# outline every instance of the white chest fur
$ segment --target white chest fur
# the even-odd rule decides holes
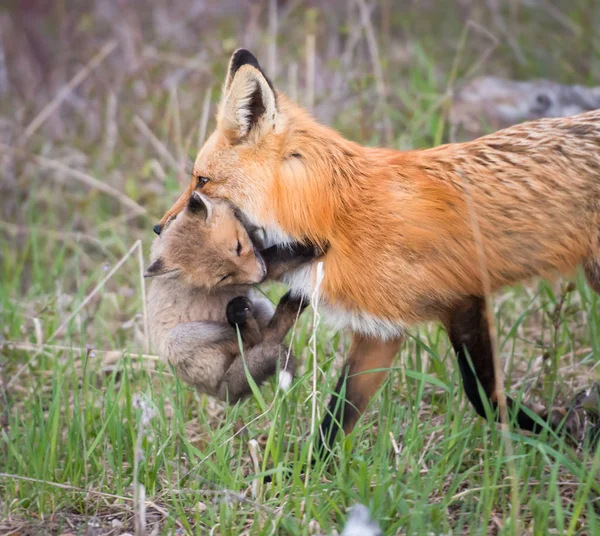
[[[353,332],[368,336],[386,340],[397,338],[403,335],[405,330],[404,326],[397,322],[377,317],[369,313],[331,305],[327,300],[327,296],[320,292],[317,306],[329,325],[336,330],[348,329]],[[284,281],[296,295],[302,295],[309,299],[313,299],[317,277],[317,262],[313,262],[306,266],[285,274]],[[324,281],[327,276],[325,261],[324,266]]]
[[[405,326],[395,321],[378,317],[373,314],[328,303],[327,296],[320,292],[318,307],[320,312],[331,327],[337,330],[349,329],[350,331],[371,337],[387,340],[401,337],[405,332]],[[317,279],[317,262],[312,262],[306,266],[285,274],[283,280],[296,295],[303,295],[308,299],[312,299]],[[262,226],[265,232],[265,242],[267,246],[276,245],[289,245],[295,240],[282,230],[278,225],[272,223],[264,225],[256,221],[257,225]],[[327,264],[324,260],[324,281],[327,277]]]

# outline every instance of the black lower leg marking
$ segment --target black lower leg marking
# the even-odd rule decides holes
[[[484,402],[482,398],[480,388],[484,392],[495,415],[495,420],[499,422],[500,418],[497,406],[493,354],[485,308],[485,304],[483,298],[474,297],[466,301],[453,311],[448,327],[449,336],[458,359],[462,379],[466,395],[477,413],[487,419]],[[515,417],[519,428],[534,432],[540,432],[542,427],[510,398],[506,397],[509,418]]]
[[[327,412],[320,426],[319,435],[317,439],[317,447],[316,449],[317,455],[322,456],[326,451],[331,449],[338,434],[342,427],[345,420],[347,409],[352,409],[348,404],[345,398],[345,394],[349,368],[347,362],[343,368],[337,384],[328,404]]]

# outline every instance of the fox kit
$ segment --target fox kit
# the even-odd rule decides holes
[[[172,365],[181,379],[202,392],[233,403],[251,392],[243,362],[257,385],[275,373],[279,362],[281,388],[288,388],[295,372],[295,358],[282,342],[305,305],[306,301],[285,295],[274,312],[271,302],[254,294],[251,285],[261,283],[267,275],[277,278],[283,270],[306,261],[308,256],[297,255],[293,261],[289,253],[277,257],[272,248],[265,252],[269,262],[269,269],[230,204],[224,201],[212,201],[196,192],[190,198],[185,209],[152,244],[151,263],[145,275],[153,278],[148,295],[148,310],[151,323],[151,339],[160,356]],[[244,352],[240,352],[236,325],[239,330]]]
[[[567,274],[581,264],[593,289],[600,293],[600,110],[565,118],[544,119],[515,126],[469,142],[450,144],[426,150],[401,151],[359,146],[319,123],[284,95],[274,89],[252,54],[238,49],[231,60],[217,117],[217,128],[199,152],[188,189],[163,218],[162,225],[178,213],[194,190],[232,201],[254,224],[263,226],[270,242],[283,244],[305,239],[330,245],[323,259],[324,275],[320,289],[323,310],[329,310],[338,325],[354,331],[353,344],[336,391],[346,390],[344,401],[334,396],[321,430],[331,441],[340,424],[348,433],[372,396],[376,393],[400,347],[406,327],[433,319],[443,322],[457,355],[466,393],[479,415],[486,416],[478,382],[494,409],[497,401],[492,349],[484,305],[486,281],[492,291],[537,276],[546,277]],[[294,271],[286,279],[299,294],[311,295],[316,279],[315,264]],[[538,420],[508,399],[509,411],[522,429],[539,430]],[[557,410],[551,415],[554,426],[563,414]]]

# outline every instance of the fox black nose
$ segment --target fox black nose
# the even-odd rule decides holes
[[[160,235],[162,230],[162,226],[160,224],[156,224],[153,228],[153,230],[156,235]]]

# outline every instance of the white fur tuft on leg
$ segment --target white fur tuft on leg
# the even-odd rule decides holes
[[[284,391],[288,391],[290,389],[292,382],[293,378],[291,373],[287,371],[282,371],[279,376],[279,385],[280,389]]]

